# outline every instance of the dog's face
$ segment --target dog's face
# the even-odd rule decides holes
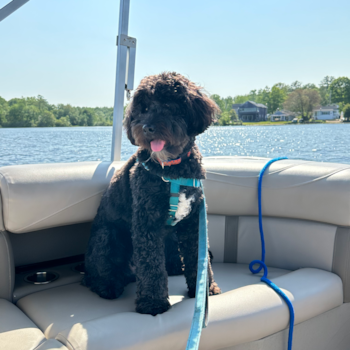
[[[132,144],[137,145],[149,150],[152,156],[157,158],[161,161],[177,158],[182,152],[191,139],[197,135],[203,132],[208,128],[212,121],[213,116],[218,112],[218,107],[207,95],[200,93],[200,88],[186,78],[179,74],[173,73],[164,73],[144,78],[135,92],[133,99],[127,109],[124,124],[128,137]]]

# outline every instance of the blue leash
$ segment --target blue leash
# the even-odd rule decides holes
[[[273,163],[280,160],[287,159],[287,157],[278,157],[280,158],[275,158],[266,163],[259,175],[258,190],[258,197],[259,219],[259,224],[261,243],[262,252],[261,256],[261,260],[253,260],[249,265],[250,271],[254,274],[259,273],[264,268],[264,274],[262,278],[261,276],[261,281],[265,283],[269,286],[278,294],[283,298],[287,305],[289,309],[290,317],[289,331],[288,344],[288,350],[292,350],[293,331],[294,325],[294,310],[293,306],[291,302],[285,293],[275,284],[267,278],[268,272],[267,267],[265,263],[265,243],[263,230],[262,219],[261,199],[262,185],[263,176],[267,168]],[[254,264],[259,264],[258,268],[254,269]]]
[[[203,200],[200,207],[199,220],[198,254],[198,262],[196,286],[195,308],[188,340],[186,350],[198,350],[202,328],[206,328],[207,324],[207,316],[208,294],[209,290],[208,285],[208,278],[207,274],[208,270],[208,245],[207,222],[207,217],[205,199],[203,186],[201,182],[201,186],[203,195]]]

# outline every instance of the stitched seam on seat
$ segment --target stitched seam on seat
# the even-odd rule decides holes
[[[78,343],[77,346],[79,347],[74,347],[72,343],[63,335],[60,332],[56,337],[55,339],[62,343],[64,345],[65,345],[64,342],[68,344],[69,344],[69,345],[72,349],[77,350],[81,349],[81,348]],[[63,339],[64,341],[65,342],[60,341],[59,338]]]
[[[205,172],[208,173],[218,175],[225,177],[229,177],[242,179],[251,178],[258,178],[259,176],[259,174],[250,176],[239,176],[224,174],[211,171],[210,172],[209,170]],[[284,171],[285,170],[293,168],[298,166],[303,165],[310,163],[313,163],[313,161],[309,161],[301,164],[295,164],[287,166],[283,168],[272,171],[265,175],[272,175],[280,173]]]
[[[37,349],[46,342],[47,339],[45,338],[43,339],[39,342],[39,344],[32,350],[36,350]]]
[[[261,187],[269,189],[272,190],[277,190],[294,188],[305,185],[315,182],[317,182],[336,174],[343,171],[348,170],[350,169],[350,167],[346,167],[346,168],[339,169],[332,172],[306,182],[293,185],[284,187],[273,187],[263,186]],[[254,186],[244,185],[235,184],[228,181],[213,179],[211,179],[207,178],[206,181],[211,181],[223,183],[227,184],[231,184],[238,187],[251,188],[255,188],[255,184]],[[233,176],[229,175],[214,173],[216,175],[224,177],[232,178]],[[207,174],[210,174],[210,171],[207,171]]]
[[[85,201],[101,194],[105,191],[105,189],[103,190],[98,192],[88,197],[77,202],[67,206],[56,212],[47,216],[46,217],[39,220],[26,226],[11,232],[15,232],[14,233],[18,232],[18,230],[24,230],[30,227],[48,219],[62,212],[79,204]]]

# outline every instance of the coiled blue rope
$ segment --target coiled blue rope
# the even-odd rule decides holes
[[[281,296],[286,303],[289,309],[290,317],[289,331],[288,344],[288,350],[292,350],[292,346],[294,323],[294,310],[293,306],[291,302],[285,293],[275,284],[267,278],[268,272],[267,267],[265,263],[265,243],[263,230],[262,219],[261,197],[263,176],[267,168],[273,163],[280,160],[287,159],[287,157],[278,157],[280,158],[275,158],[266,163],[262,170],[260,171],[258,185],[258,199],[259,221],[259,227],[260,233],[262,254],[261,255],[261,260],[253,260],[249,265],[250,271],[254,274],[259,273],[263,268],[264,270],[263,278],[261,276],[261,281],[265,283],[272,288],[275,292]],[[260,265],[255,269],[253,266],[256,264]]]

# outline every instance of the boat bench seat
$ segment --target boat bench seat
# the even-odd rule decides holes
[[[104,300],[79,284],[71,284],[32,294],[20,299],[17,304],[20,309],[29,316],[48,338],[56,338],[72,350],[137,349],[185,349],[194,309],[194,299],[188,299],[184,276],[174,276],[169,278],[169,291],[172,307],[168,312],[155,316],[136,314],[134,304],[136,293],[135,283],[128,285],[122,296],[116,300]],[[216,279],[224,294],[209,297],[209,325],[202,333],[201,349],[218,349],[259,339],[282,330],[288,327],[289,313],[287,306],[276,293],[263,283],[258,275],[252,275],[246,264],[232,264],[214,263],[213,268]],[[295,309],[295,323],[298,324],[343,304],[342,281],[337,275],[322,270],[305,268],[294,271],[272,268],[269,273],[272,280],[282,288],[292,301]]]
[[[67,350],[67,348],[61,343],[56,340],[47,340],[41,330],[21,311],[14,305],[8,301],[0,298],[0,349],[3,350]]]
[[[25,284],[22,270],[30,269],[31,264],[45,264],[49,260],[71,257],[84,253],[89,235],[89,223],[93,220],[101,197],[112,175],[122,162],[109,163],[88,162],[68,164],[49,164],[18,166],[0,168],[0,299],[0,326],[8,313],[23,316],[26,323],[19,332],[28,332],[27,350],[61,349],[78,350],[185,349],[194,309],[194,300],[187,297],[186,283],[183,276],[169,277],[170,310],[158,316],[142,315],[135,313],[135,284],[129,284],[118,300],[103,300],[79,283],[81,276],[72,270],[71,265],[57,267],[60,277],[57,281],[41,286]],[[266,263],[269,268],[269,278],[281,288],[292,301],[295,311],[294,350],[348,350],[350,337],[350,278],[350,169],[347,165],[286,160],[271,165],[264,178],[262,203],[266,250]],[[209,298],[209,326],[203,330],[200,346],[200,350],[285,350],[288,338],[289,312],[284,301],[272,290],[260,281],[259,275],[252,275],[248,267],[251,260],[260,258],[261,250],[258,224],[257,177],[267,159],[230,158],[204,159],[208,179],[204,183],[208,206],[210,248],[214,256],[213,275],[224,293]],[[0,329],[0,344],[12,332]],[[57,268],[46,265],[53,271]]]

